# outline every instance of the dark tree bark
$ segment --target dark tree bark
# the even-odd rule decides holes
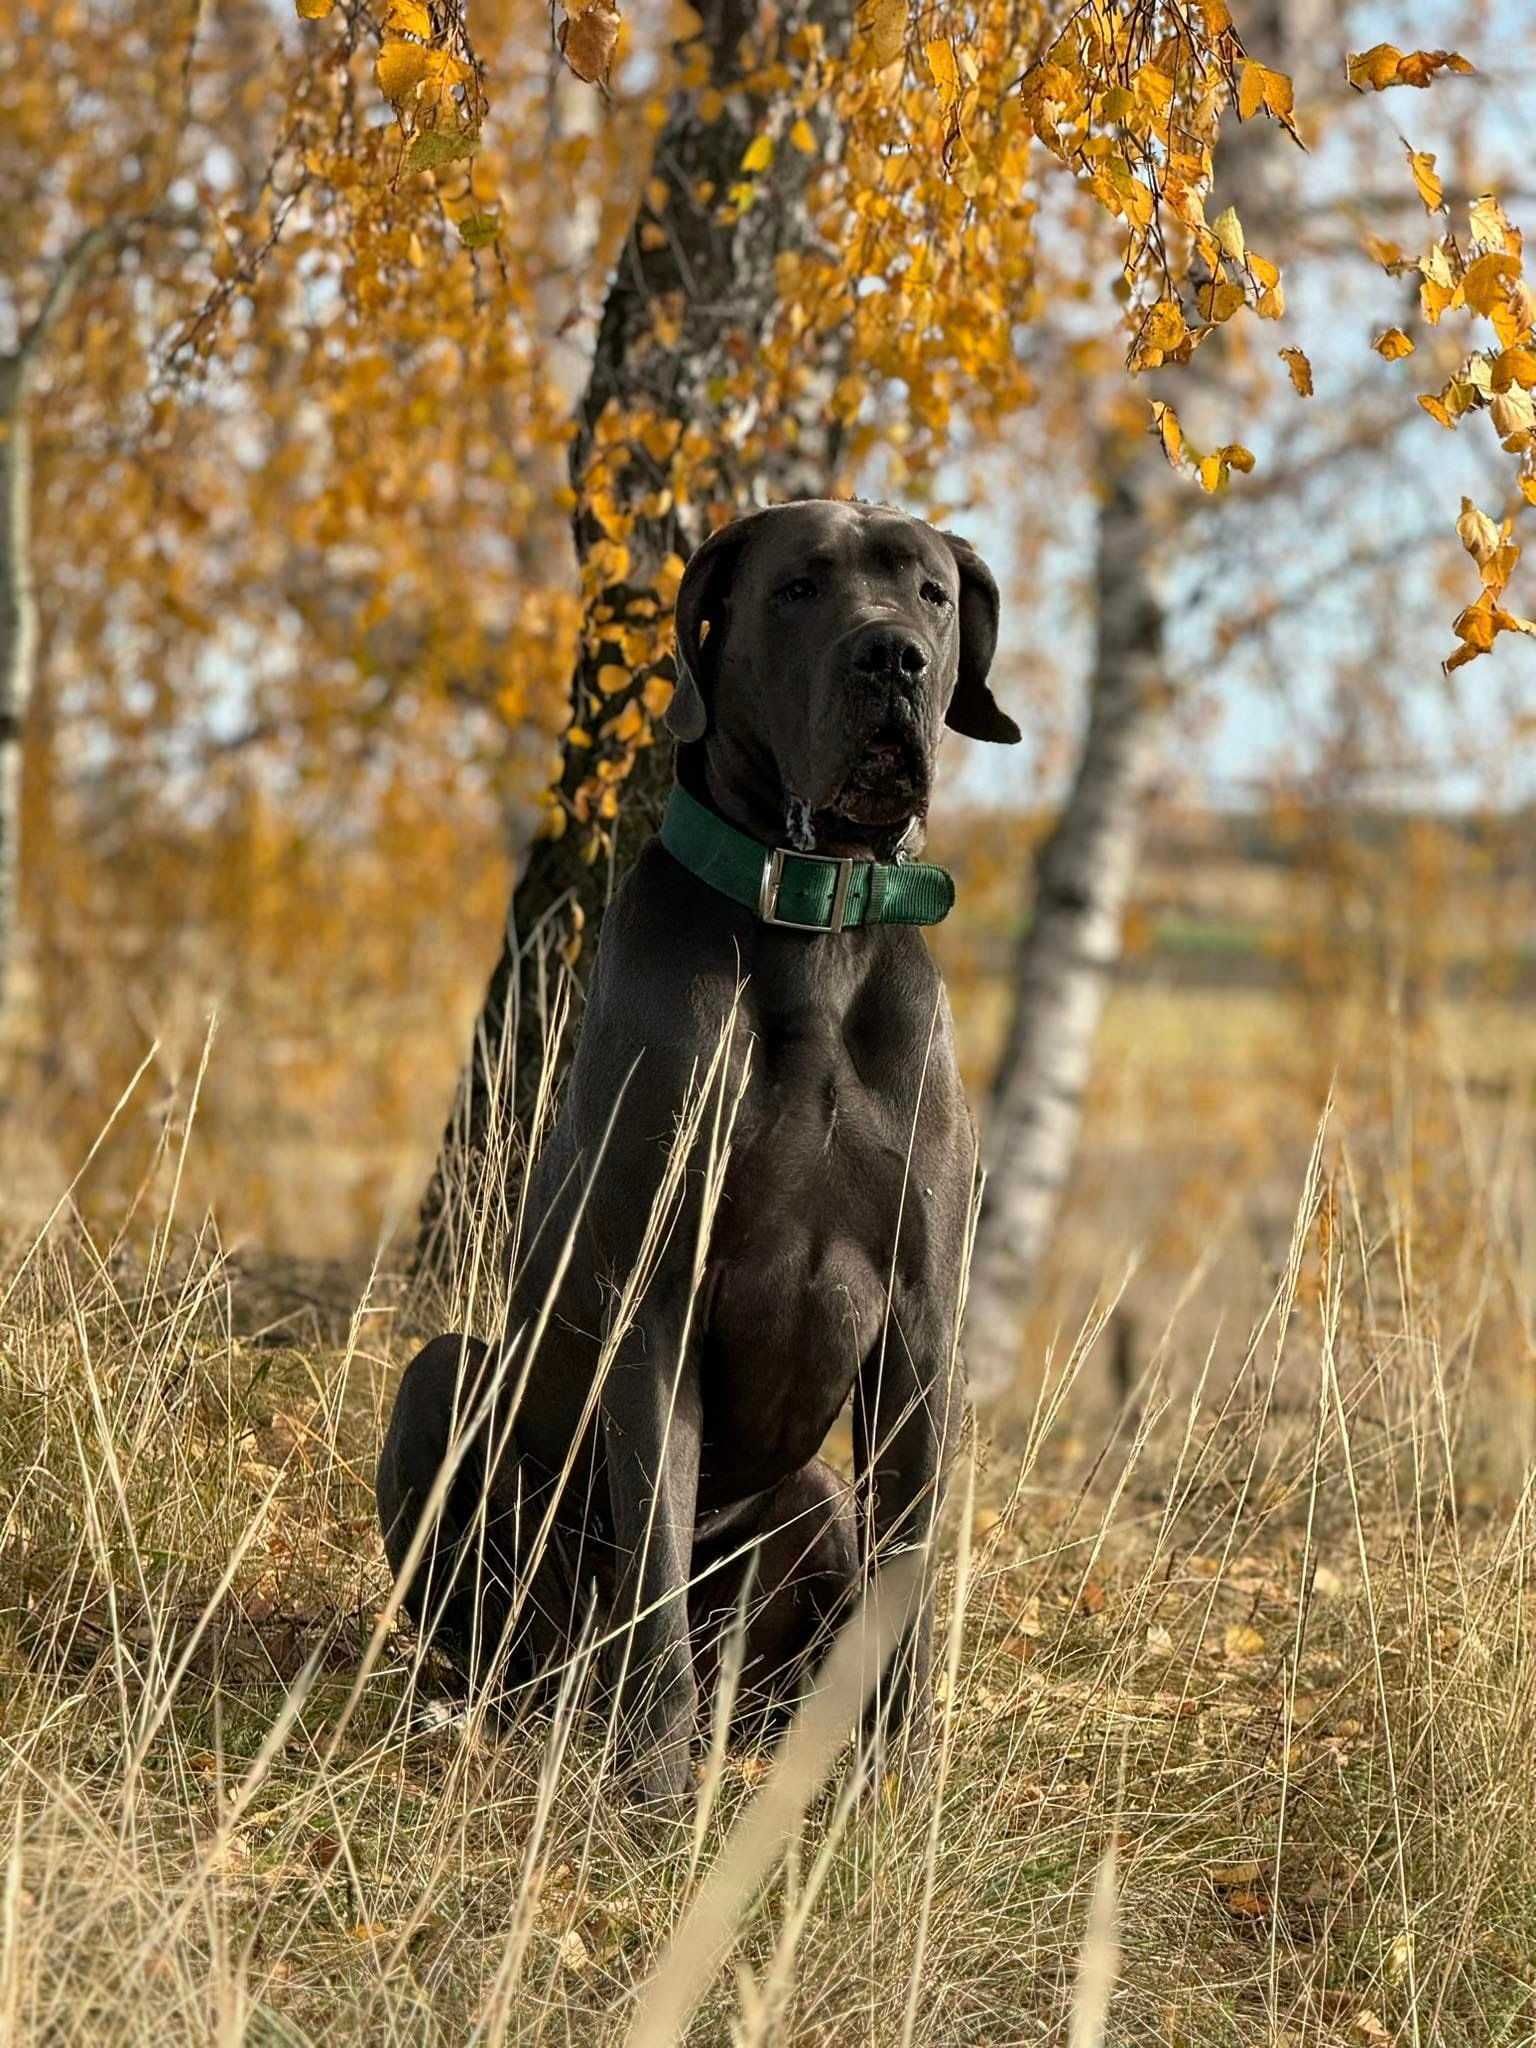
[[[615,787],[608,817],[592,794],[599,761],[620,751],[602,735],[671,665],[632,664],[619,637],[627,622],[643,626],[656,614],[655,581],[669,557],[686,560],[721,513],[829,488],[837,451],[828,406],[835,340],[813,359],[793,412],[765,422],[750,410],[723,414],[718,394],[750,360],[778,305],[777,259],[809,248],[813,231],[805,194],[816,160],[782,145],[752,204],[738,213],[723,207],[753,137],[781,126],[783,110],[748,81],[755,67],[753,0],[709,0],[700,8],[709,80],[724,109],[702,118],[699,87],[679,91],[657,142],[650,183],[664,187],[664,204],[642,202],[610,284],[570,456],[587,625],[572,684],[574,736],[566,739],[556,793],[564,830],[535,840],[524,863],[419,1223],[418,1272],[440,1280],[456,1269],[468,1233],[503,1232],[539,1109],[566,1050],[549,1045],[554,983],[565,973],[576,1004],[611,886],[655,827],[672,778],[671,748],[658,727]],[[625,558],[619,580],[605,581],[606,537],[591,487],[594,461],[601,467],[605,502],[619,512]],[[853,14],[836,0],[811,0],[797,18],[819,23],[829,51],[844,46]],[[691,438],[678,449],[626,429],[635,422],[663,423]],[[624,688],[604,694],[598,672],[630,669]],[[627,444],[617,473],[603,454],[617,436]]]

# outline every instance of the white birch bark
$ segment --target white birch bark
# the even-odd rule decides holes
[[[36,672],[37,618],[30,549],[31,456],[27,398],[28,354],[21,350],[0,359],[0,1043],[5,1040],[14,995],[20,871],[19,856],[22,779],[22,737]]]

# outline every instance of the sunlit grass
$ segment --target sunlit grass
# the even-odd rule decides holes
[[[65,1205],[46,1238],[16,1241],[0,1282],[0,1658],[0,2039],[21,2042],[623,2042],[671,1942],[730,1893],[704,1954],[695,2042],[942,2044],[1098,2040],[1171,2043],[1527,2043],[1536,2031],[1536,1726],[1530,1183],[1524,1127],[1444,1114],[1454,1075],[1434,1115],[1407,1094],[1385,1134],[1336,1111],[1319,1141],[1295,1128],[1290,1230],[1261,1316],[1190,1342],[1179,1317],[1145,1334],[1129,1409],[1106,1402],[1096,1316],[1024,1365],[1019,1397],[962,1446],[944,1532],[936,1741],[875,1786],[846,1746],[804,1816],[782,1799],[788,1853],[768,1829],[762,1890],[730,1830],[771,1786],[767,1757],[715,1748],[703,1776],[704,1825],[663,1830],[627,1811],[606,1717],[583,1708],[585,1671],[574,1665],[561,1705],[503,1726],[464,1704],[406,1633],[378,1627],[391,1596],[374,1525],[370,1475],[393,1380],[420,1318],[495,1328],[500,1296],[485,1230],[466,1224],[445,1309],[377,1276],[332,1341],[286,1342],[207,1226],[162,1225],[116,1245],[89,1235]],[[155,1186],[176,1181],[179,1134]]]

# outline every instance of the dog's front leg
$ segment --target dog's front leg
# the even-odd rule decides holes
[[[603,1396],[603,1435],[619,1572],[614,1612],[614,1660],[621,1731],[638,1767],[642,1792],[649,1803],[677,1804],[688,1794],[697,1702],[688,1626],[688,1593],[696,1516],[700,1446],[700,1399],[696,1366],[654,1327],[648,1333],[649,1355],[613,1366]]]
[[[960,1413],[958,1375],[951,1369],[952,1347],[949,1331],[938,1324],[901,1327],[893,1313],[886,1337],[876,1345],[860,1371],[854,1390],[854,1442],[863,1569],[867,1576],[899,1552],[923,1547],[928,1553],[919,1607],[878,1694],[879,1718],[887,1727],[905,1726],[909,1740],[920,1742],[926,1730],[930,1705],[931,1639],[931,1558],[947,1465]]]

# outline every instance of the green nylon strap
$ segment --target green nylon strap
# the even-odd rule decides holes
[[[837,859],[766,847],[698,802],[679,786],[673,787],[662,823],[661,842],[680,863],[705,883],[759,915],[766,922],[823,932],[872,924],[930,925],[944,920],[953,905],[956,887],[948,871],[934,864],[900,861],[892,863]],[[831,918],[840,886],[845,890],[841,918],[835,927]]]

